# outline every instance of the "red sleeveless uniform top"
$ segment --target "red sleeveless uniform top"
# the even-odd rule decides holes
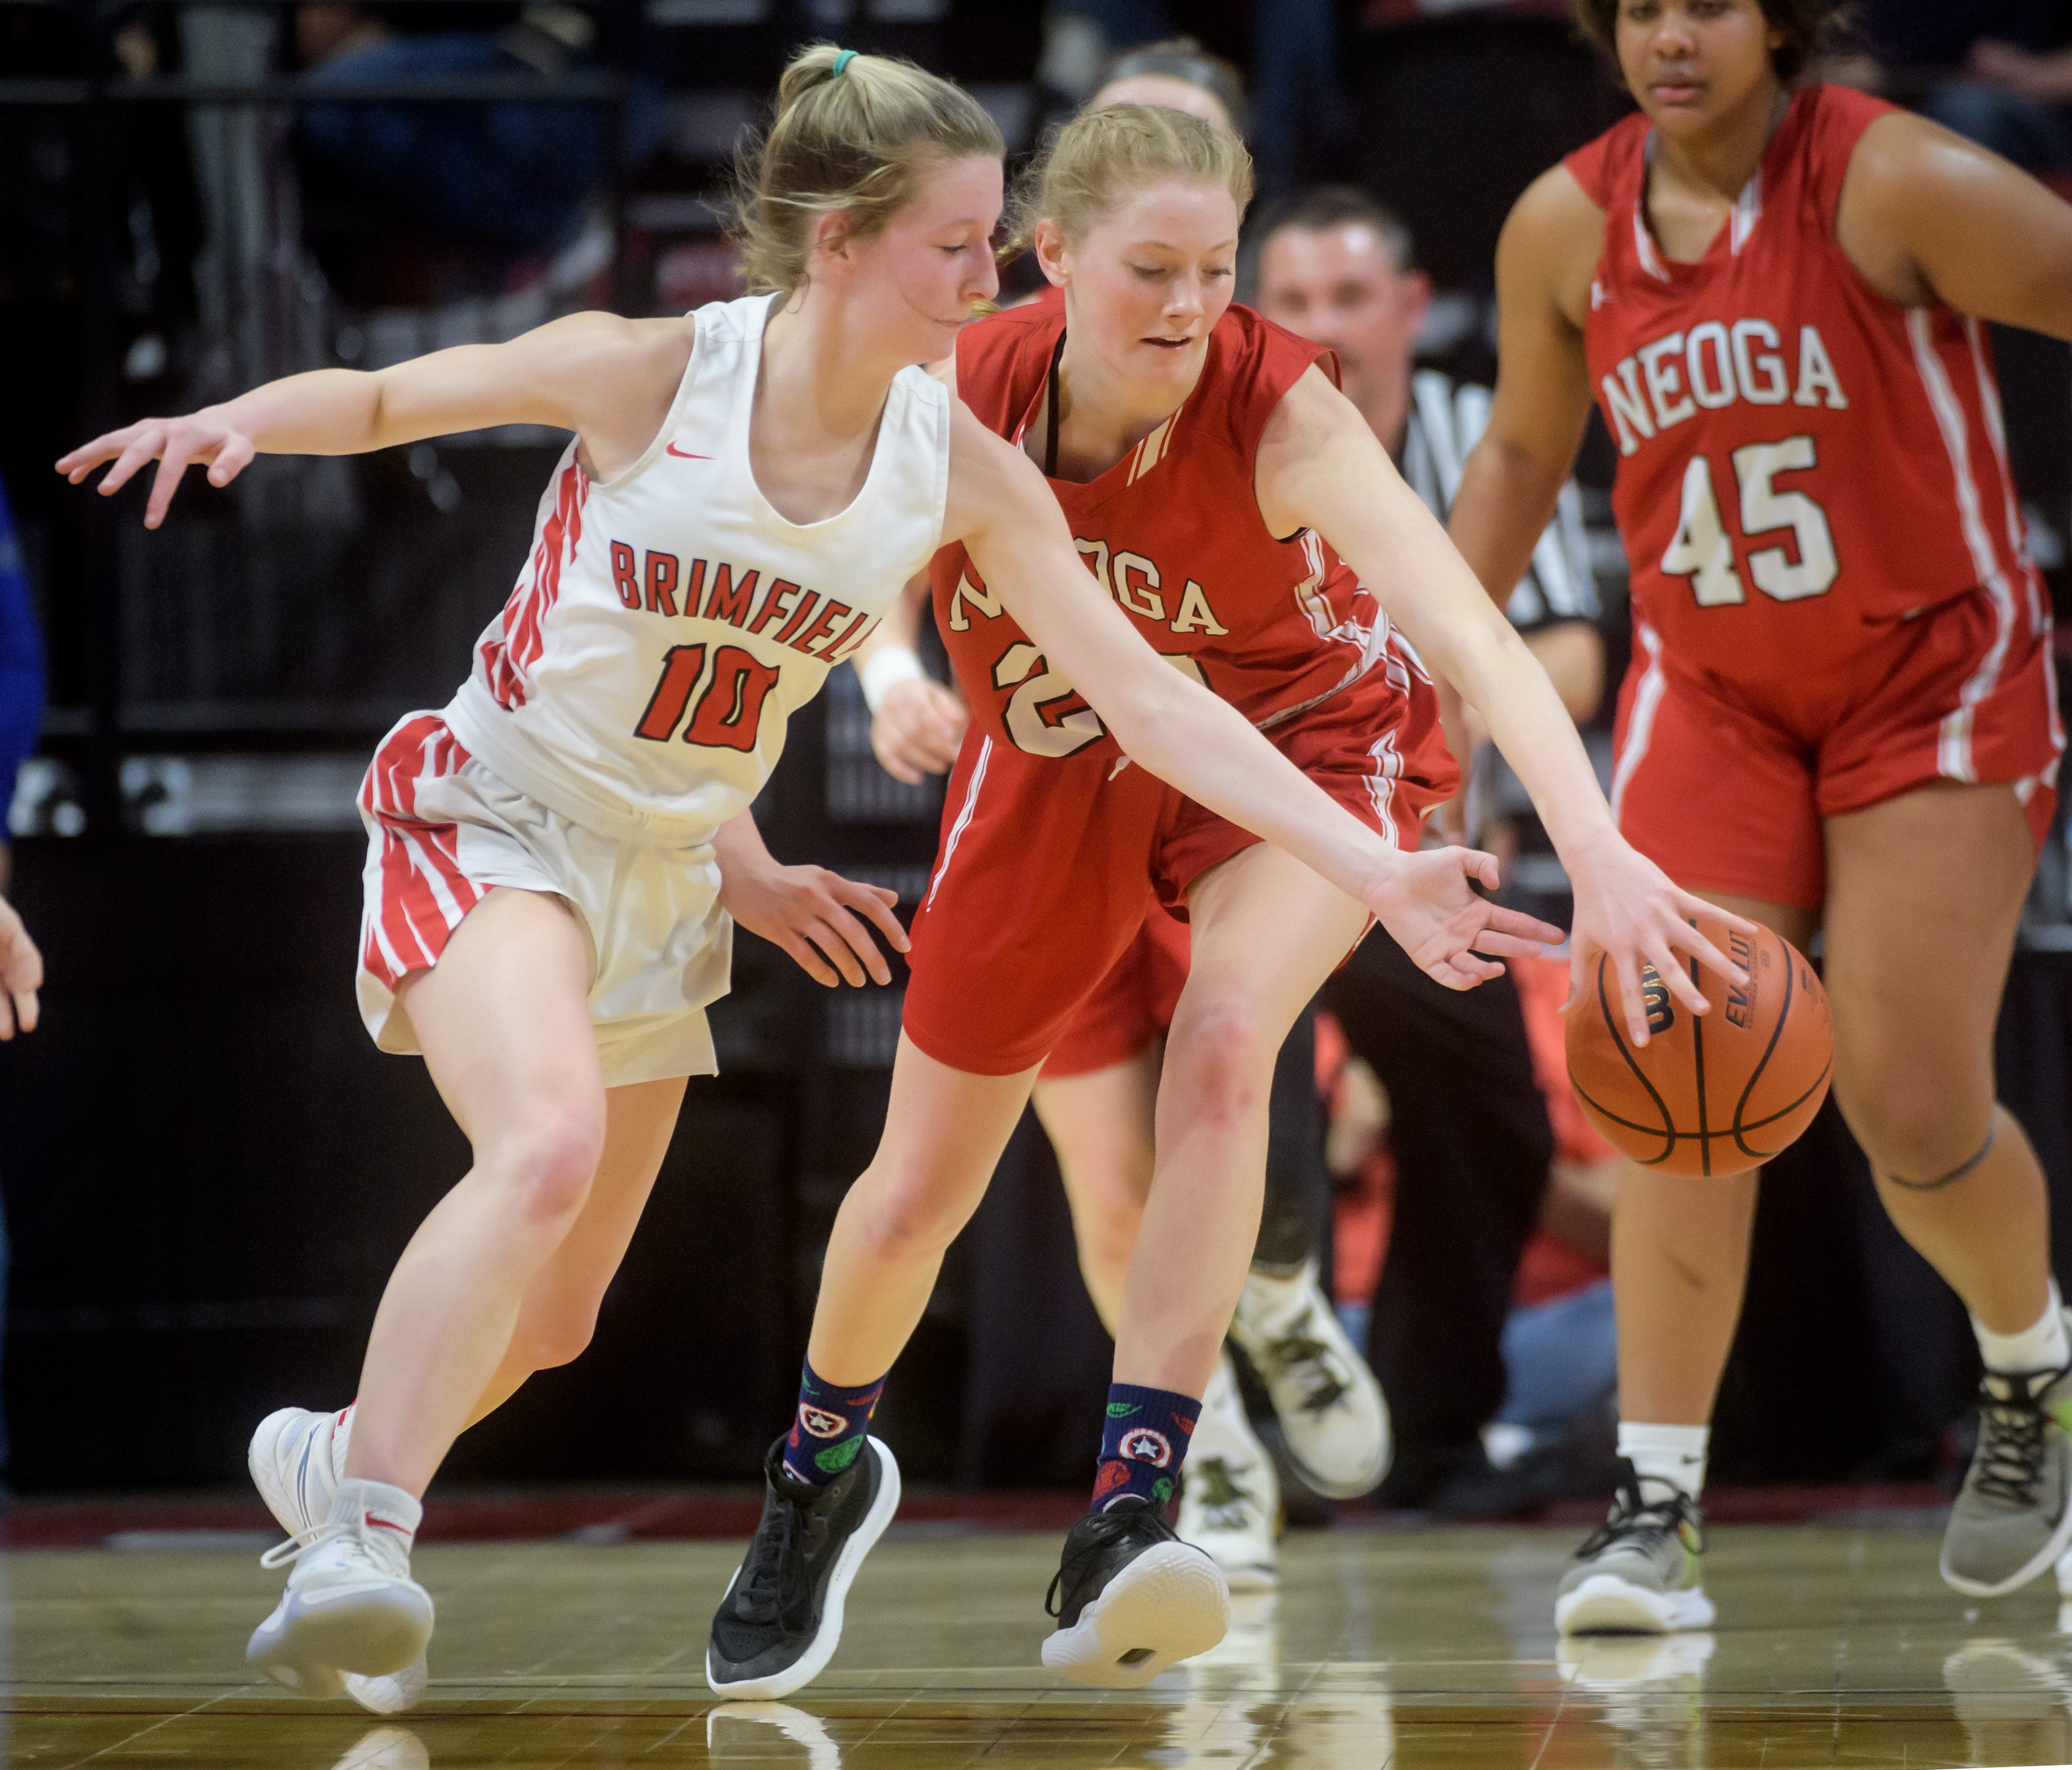
[[[1337,376],[1334,355],[1234,304],[1211,331],[1202,375],[1180,409],[1091,483],[1049,480],[1088,568],[1154,647],[1261,725],[1275,725],[1384,667],[1382,680],[1407,693],[1410,680],[1383,610],[1342,561],[1311,531],[1276,540],[1259,511],[1254,483],[1256,454],[1268,419],[1285,392],[1313,363]],[[960,543],[939,550],[931,567],[937,626],[977,729],[1025,753],[1046,757],[1120,753],[1097,717],[989,593]],[[1037,302],[967,326],[956,344],[957,392],[983,423],[1017,443],[1039,407],[1065,321],[1062,302]]]
[[[2019,628],[2042,631],[2046,604],[2026,546],[2007,460],[1992,362],[1980,322],[1944,307],[1902,308],[1871,288],[1835,240],[1835,214],[1852,152],[1867,126],[1893,107],[1847,88],[1817,85],[1795,93],[1758,166],[1701,261],[1671,261],[1655,243],[1642,207],[1652,129],[1645,116],[1630,117],[1564,162],[1606,218],[1584,339],[1596,396],[1620,452],[1612,502],[1630,561],[1635,613],[1663,642],[1666,661],[1727,677],[1761,680],[1836,667],[1872,636],[1867,630],[1980,588],[1992,598],[2004,647]]]

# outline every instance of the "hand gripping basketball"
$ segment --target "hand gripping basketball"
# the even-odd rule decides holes
[[[1601,836],[1563,855],[1574,893],[1575,909],[1571,935],[1571,991],[1562,1012],[1572,1013],[1594,986],[1600,955],[1607,961],[1628,1037],[1634,1046],[1646,1046],[1650,1037],[1650,1016],[1642,973],[1651,966],[1661,985],[1692,1014],[1703,1016],[1710,1008],[1696,979],[1699,966],[1735,987],[1747,984],[1747,973],[1698,926],[1699,919],[1753,937],[1757,926],[1683,890],[1609,828]],[[1680,953],[1697,962],[1695,967],[1676,957]]]
[[[1482,897],[1472,888],[1477,883],[1494,889],[1498,884],[1498,863],[1489,853],[1450,846],[1402,856],[1381,887],[1369,897],[1369,905],[1384,929],[1427,974],[1447,988],[1463,991],[1503,973],[1503,956],[1536,956],[1563,938],[1560,928]]]

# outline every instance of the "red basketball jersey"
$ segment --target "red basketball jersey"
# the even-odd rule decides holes
[[[2047,609],[2018,516],[1988,347],[1980,322],[1943,307],[1902,308],[1871,289],[1835,240],[1836,211],[1852,152],[1866,128],[1893,107],[1847,88],[1816,85],[1794,94],[1758,168],[1701,261],[1684,265],[1660,253],[1643,211],[1651,125],[1632,116],[1564,162],[1606,218],[1585,337],[1595,394],[1620,452],[1613,503],[1630,561],[1635,610],[1674,663],[1742,680],[1835,668],[1865,640],[1865,623],[1892,622],[1980,587],[1992,598],[2003,651],[2021,630],[2043,631]]]
[[[1233,305],[1211,332],[1202,374],[1180,409],[1091,483],[1050,480],[1088,568],[1153,647],[1262,725],[1322,700],[1379,667],[1399,692],[1408,692],[1410,666],[1376,601],[1314,532],[1279,540],[1267,532],[1253,484],[1256,451],[1268,419],[1285,392],[1314,362],[1335,375],[1335,358],[1243,306]],[[988,591],[961,544],[939,551],[931,568],[938,626],[978,729],[1028,754],[1055,758],[1117,749],[1096,716]],[[957,392],[983,423],[1017,443],[1039,407],[1065,318],[1062,302],[1038,302],[967,326],[957,342]]]

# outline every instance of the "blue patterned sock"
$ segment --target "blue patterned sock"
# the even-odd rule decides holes
[[[783,1458],[785,1472],[798,1482],[823,1485],[845,1470],[860,1452],[885,1381],[883,1378],[861,1387],[845,1388],[824,1381],[806,1362],[803,1365],[799,1402]]]
[[[1108,1391],[1100,1466],[1093,1491],[1092,1509],[1105,1510],[1120,1498],[1133,1495],[1145,1498],[1161,1509],[1177,1492],[1178,1476],[1202,1407],[1199,1400],[1174,1391],[1112,1383]]]

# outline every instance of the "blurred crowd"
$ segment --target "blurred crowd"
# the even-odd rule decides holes
[[[852,7],[843,0],[392,5],[328,0],[236,18],[156,0],[84,15],[0,2],[0,62],[22,77],[93,78],[116,91],[171,80],[298,80],[297,101],[213,117],[163,104],[124,105],[97,141],[61,107],[0,109],[0,372],[13,418],[0,444],[0,787],[35,747],[44,690],[36,617],[68,544],[47,464],[61,442],[145,409],[183,405],[283,368],[368,363],[378,315],[403,310],[430,316],[413,338],[446,343],[585,302],[651,308],[730,293],[730,265],[716,231],[726,161],[782,46],[823,34],[942,59],[982,94],[1018,146],[1118,69],[1210,88],[1254,150],[1263,196],[1247,236],[1245,294],[1269,316],[1337,351],[1348,392],[1419,492],[1442,512],[1489,409],[1489,265],[1495,222],[1527,174],[1597,131],[1620,106],[1553,6],[1447,0],[1276,0],[1185,9],[1161,0]],[[1505,1515],[1606,1483],[1616,1369],[1608,1277],[1608,1153],[1574,1107],[1560,1052],[1561,968],[1520,966],[1515,983],[1449,998],[1370,940],[1320,1003],[1317,1080],[1328,1107],[1331,1286],[1349,1334],[1367,1350],[1396,1417],[1390,1500],[1466,1515]],[[1829,72],[1873,87],[2072,190],[2072,10],[2054,0],[1865,0]],[[1511,611],[1602,758],[1627,641],[1617,539],[1589,456]],[[2072,505],[2072,376],[2063,346],[2000,344],[2038,561],[2062,565]],[[1564,885],[1515,782],[1491,763],[1476,769],[1465,816],[1536,908],[1558,908]],[[86,650],[67,615],[52,631],[59,701],[84,698]],[[1450,108],[1445,137],[1392,93]],[[1388,146],[1398,126],[1427,131],[1421,154]],[[1478,175],[1491,188],[1462,204],[1447,181]],[[529,307],[494,302],[546,290]]]

